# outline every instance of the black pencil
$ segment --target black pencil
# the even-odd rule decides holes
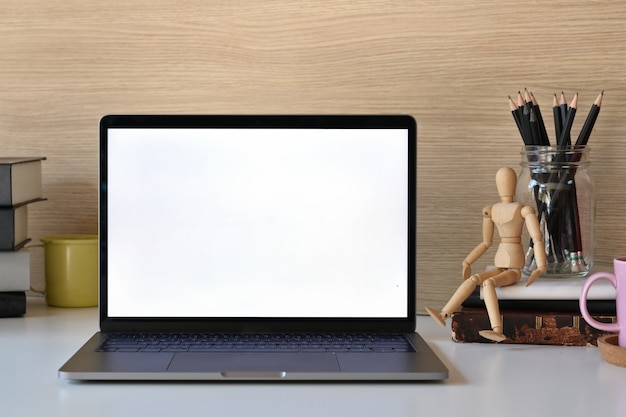
[[[558,140],[558,146],[570,146],[571,144],[570,134],[572,125],[577,111],[578,93],[576,93],[570,104],[563,127],[561,134]]]
[[[590,136],[592,130],[596,120],[600,111],[604,90],[598,96],[594,102],[586,119],[579,135],[575,144],[575,146],[586,146]]]
[[[524,101],[523,97],[521,93],[521,91],[518,91],[517,101],[518,105],[518,107],[520,110],[522,109],[524,105]]]
[[[534,96],[534,94],[530,91],[530,96],[534,107],[540,131],[540,145],[545,146],[550,146],[549,138],[547,132],[545,125],[538,102]]]
[[[513,100],[510,95],[508,96],[509,102],[509,106],[513,117],[515,121],[523,141],[524,141],[525,145],[527,145],[525,137],[524,139],[524,134],[523,129],[520,118],[520,113],[518,107]]]
[[[525,137],[525,143],[528,145],[536,145],[533,139],[531,131],[530,120],[530,107],[528,103],[525,103],[523,107],[522,124]]]
[[[563,91],[561,92],[560,101],[561,123],[561,129],[563,129],[567,116],[567,104],[564,92]],[[558,136],[557,139],[558,141]]]
[[[530,115],[528,105],[524,100],[521,91],[518,91],[517,102],[517,114],[516,121],[520,120],[518,127],[520,131],[521,136],[525,146],[529,146],[534,145],[531,134],[529,117]],[[514,101],[509,97],[510,101],[509,104],[512,111],[513,111]]]
[[[561,113],[556,93],[555,92],[553,99],[553,113],[556,139],[558,140],[561,134],[562,128]]]
[[[531,134],[531,138],[534,145],[542,145],[542,141],[541,137],[540,128],[537,116],[536,108],[530,106],[529,111],[530,115],[529,116],[529,121]]]

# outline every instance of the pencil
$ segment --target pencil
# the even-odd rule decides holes
[[[545,146],[550,146],[550,142],[540,108],[538,102],[531,90],[530,94],[531,100],[533,104],[535,111],[540,131],[540,139],[541,137],[540,145]]]
[[[558,146],[570,146],[571,144],[570,133],[573,122],[577,111],[578,93],[576,93],[570,104],[565,120],[561,134],[558,140]]]
[[[518,98],[517,96],[518,108],[521,109],[522,109],[524,105],[524,101],[523,97],[520,90],[519,92],[518,90]]]
[[[530,106],[529,111],[530,115],[529,116],[529,120],[531,136],[532,141],[534,145],[541,145],[542,143],[540,128],[537,116],[536,108]]]
[[[524,91],[524,101],[527,103],[532,103],[534,106],[534,102],[533,104],[532,99],[529,92],[527,88],[525,88]]]
[[[555,129],[556,139],[557,139],[557,141],[561,134],[562,128],[561,113],[556,92],[553,97],[553,113]]]
[[[526,139],[525,137],[524,139],[524,134],[523,129],[520,118],[520,113],[518,107],[511,97],[510,95],[508,96],[509,102],[509,106],[513,117],[515,121],[523,141],[524,141],[525,145],[528,145]]]
[[[523,107],[522,125],[524,133],[525,141],[526,145],[536,145],[532,137],[530,122],[530,107],[528,103],[525,103]]]
[[[562,123],[561,128],[562,130],[567,117],[567,104],[564,92],[563,91],[561,92],[560,101],[561,122]],[[558,141],[558,136],[557,139]]]
[[[575,144],[575,146],[586,146],[587,143],[596,120],[600,111],[604,90],[598,96],[594,102],[586,119],[579,135]]]

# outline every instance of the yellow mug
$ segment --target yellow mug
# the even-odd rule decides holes
[[[86,234],[65,234],[43,237],[39,240],[43,243],[45,270],[45,297],[48,305],[59,307],[90,307],[98,305],[98,236]]]

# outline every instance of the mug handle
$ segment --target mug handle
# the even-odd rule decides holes
[[[585,321],[594,328],[604,331],[611,332],[619,332],[619,323],[603,323],[596,320],[589,314],[587,307],[587,299],[589,290],[594,282],[601,279],[606,279],[612,283],[613,287],[617,288],[617,281],[614,274],[606,272],[599,272],[588,277],[583,285],[579,301],[579,305],[581,313]]]

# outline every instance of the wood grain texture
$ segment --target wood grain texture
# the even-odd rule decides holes
[[[608,264],[613,257],[626,254],[626,226],[623,219],[626,141],[626,125],[620,99],[626,96],[626,1],[420,1],[259,1],[139,0],[128,2],[118,0],[70,2],[35,0],[4,0],[0,22],[0,155],[45,155],[44,188],[48,201],[31,206],[29,231],[35,240],[50,233],[97,232],[97,127],[100,116],[110,113],[410,113],[419,123],[418,170],[418,305],[441,305],[461,280],[461,261],[481,238],[480,209],[497,198],[493,177],[500,166],[509,165],[518,170],[520,139],[508,109],[507,96],[527,86],[548,109],[553,92],[580,93],[580,113],[585,114],[599,91],[605,90],[603,108],[590,141],[593,174],[597,190],[597,260]],[[42,256],[33,253],[33,285],[42,287]],[[474,268],[487,266],[494,253],[489,253]],[[585,117],[578,116],[573,130],[578,132]]]

